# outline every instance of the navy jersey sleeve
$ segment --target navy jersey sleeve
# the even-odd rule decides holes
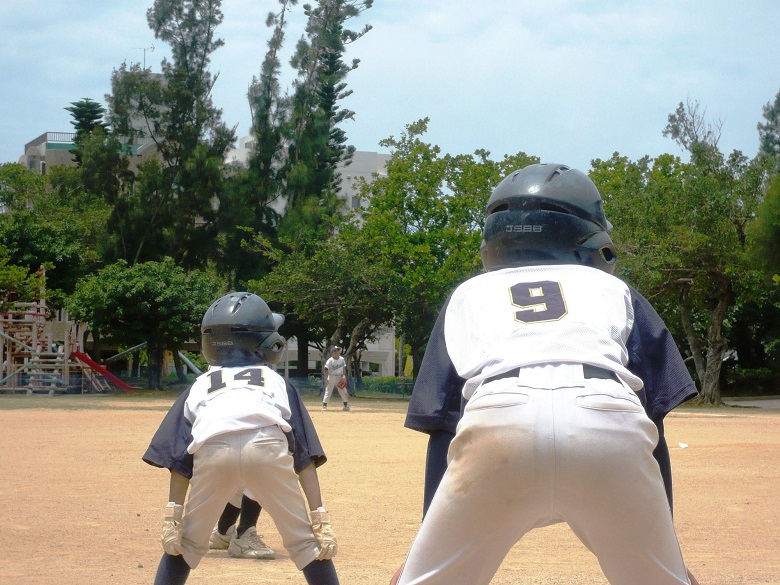
[[[438,317],[428,342],[421,366],[415,381],[409,404],[405,425],[408,428],[428,433],[439,431],[454,433],[462,413],[462,390],[466,380],[458,375],[448,353],[444,333],[445,312],[449,301],[449,297]]]
[[[170,469],[188,478],[192,478],[193,464],[193,456],[187,452],[187,447],[192,441],[192,424],[184,415],[184,406],[189,393],[189,389],[182,393],[169,410],[152,439],[150,444],[142,458],[146,463],[158,467]]]
[[[659,434],[659,441],[653,453],[654,458],[658,462],[670,508],[673,511],[673,491],[670,455],[664,432],[663,418],[677,406],[697,395],[697,390],[670,332],[648,301],[632,287],[631,290],[635,321],[627,343],[629,359],[627,368],[643,380],[645,386],[639,393],[649,418],[655,423]]]
[[[291,450],[293,454],[295,471],[299,472],[313,462],[317,468],[325,463],[327,459],[312,420],[295,386],[286,380],[287,393],[291,412],[290,424],[292,428],[292,439],[288,436]]]
[[[662,420],[664,416],[679,405],[697,395],[695,384],[689,373],[677,346],[666,326],[648,301],[639,293],[631,287],[632,301],[635,321],[627,342],[627,346],[629,361],[626,367],[644,381],[643,392],[647,414],[654,421]]]

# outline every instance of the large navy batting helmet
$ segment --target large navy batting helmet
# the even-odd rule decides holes
[[[274,364],[280,361],[285,341],[276,331],[284,323],[284,316],[271,311],[265,301],[257,295],[246,292],[235,292],[224,296],[214,301],[204,315],[201,326],[202,342],[202,353],[209,364],[216,366],[237,366],[261,363]]]
[[[514,172],[503,180],[493,191],[487,205],[482,245],[480,250],[483,266],[488,271],[509,267],[548,264],[581,264],[595,267],[610,273],[614,271],[616,259],[616,249],[608,234],[612,226],[605,217],[602,200],[597,188],[586,174],[559,164],[534,164]]]

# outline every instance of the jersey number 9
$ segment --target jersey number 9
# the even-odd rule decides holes
[[[512,305],[519,308],[515,313],[515,320],[525,323],[533,323],[553,321],[561,319],[568,312],[560,283],[552,281],[542,281],[529,283],[518,283],[509,288]]]

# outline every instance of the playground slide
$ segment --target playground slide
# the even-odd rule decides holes
[[[122,390],[127,391],[135,390],[135,388],[126,383],[114,375],[83,352],[74,351],[70,354],[78,359],[95,371],[101,374],[105,378]]]

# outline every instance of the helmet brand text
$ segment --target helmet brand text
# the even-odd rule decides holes
[[[505,232],[518,233],[541,233],[543,225],[507,225],[505,228]]]

